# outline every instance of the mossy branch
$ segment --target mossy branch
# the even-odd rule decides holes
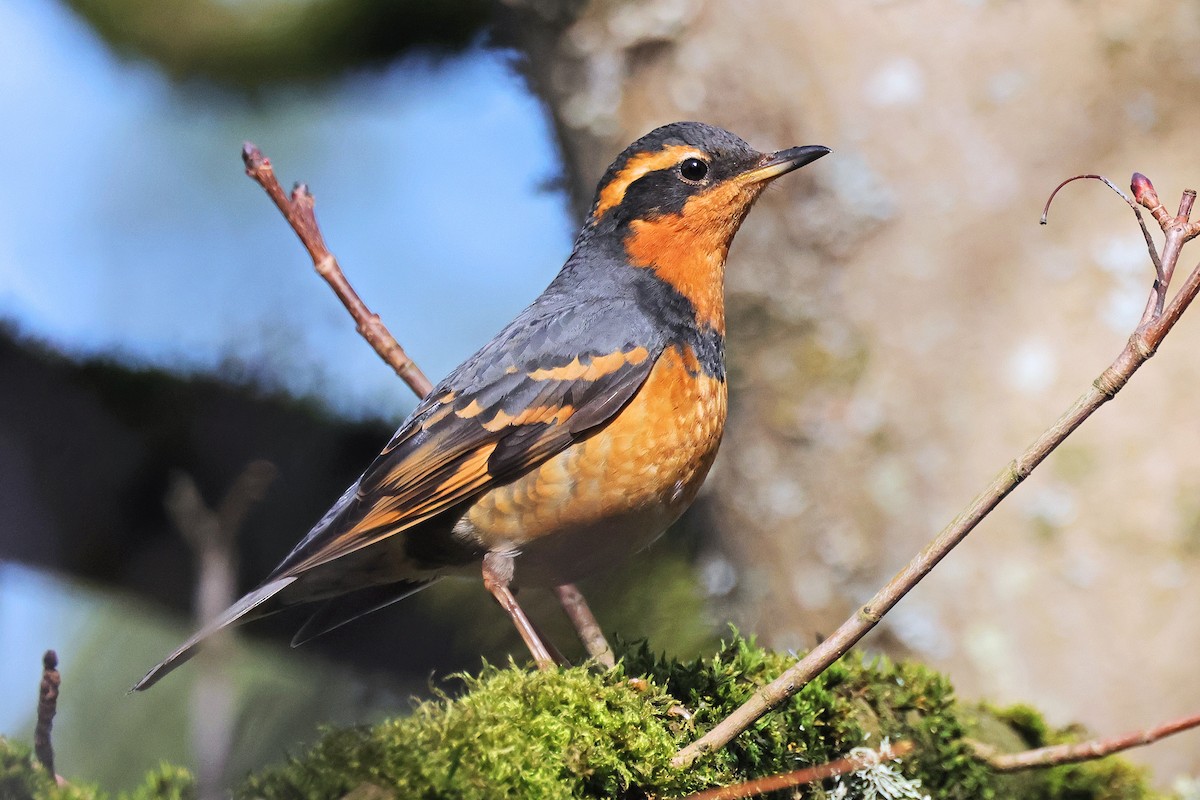
[[[1196,192],[1185,190],[1176,216],[1164,210],[1149,179],[1135,172],[1131,187],[1136,202],[1150,210],[1166,237],[1155,266],[1155,277],[1144,315],[1122,351],[1076,402],[1018,457],[1000,471],[985,489],[883,588],[825,640],[729,716],[677,754],[674,763],[682,768],[706,753],[723,746],[804,687],[850,649],[871,629],[1082,423],[1119,392],[1131,377],[1150,358],[1200,290],[1200,264],[1193,270],[1168,305],[1164,299],[1183,245],[1200,233],[1200,224],[1189,220]],[[1141,213],[1131,204],[1141,223]]]

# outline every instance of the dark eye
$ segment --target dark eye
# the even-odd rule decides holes
[[[680,168],[680,173],[683,178],[690,181],[700,181],[704,179],[708,172],[708,164],[704,161],[697,158],[688,158],[681,163]]]

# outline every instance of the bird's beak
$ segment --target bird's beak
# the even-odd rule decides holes
[[[816,145],[796,147],[765,155],[760,164],[743,173],[741,177],[743,182],[752,184],[768,181],[806,165],[828,154],[832,150],[823,146]]]

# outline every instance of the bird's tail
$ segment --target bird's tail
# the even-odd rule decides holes
[[[296,576],[288,576],[271,581],[244,596],[218,617],[209,623],[153,668],[139,681],[129,691],[141,691],[149,688],[171,671],[184,663],[193,656],[204,639],[226,627],[250,619],[249,615],[296,580]]]

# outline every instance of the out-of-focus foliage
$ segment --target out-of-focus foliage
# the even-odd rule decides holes
[[[226,2],[222,0],[66,0],[101,35],[122,53],[150,60],[174,78],[204,78],[235,87],[251,88],[282,81],[322,79],[351,68],[380,65],[413,47],[427,47],[433,52],[459,49],[478,36],[489,19],[489,4],[484,0],[273,0],[262,2]]]
[[[103,800],[110,795],[91,785],[72,782],[59,786],[51,775],[34,761],[28,747],[0,736],[0,797],[4,800]],[[187,770],[164,763],[146,774],[138,787],[129,792],[120,792],[115,800],[192,800],[195,796],[194,779]]]

